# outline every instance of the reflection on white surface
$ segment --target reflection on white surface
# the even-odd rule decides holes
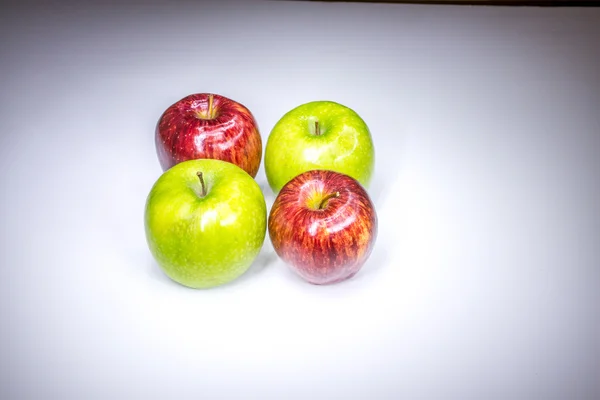
[[[0,15],[2,73],[0,103],[1,230],[0,309],[2,320],[0,398],[197,398],[247,398],[502,399],[599,398],[600,320],[600,216],[597,210],[600,203],[600,79],[600,10],[588,9],[439,7],[288,2],[248,2],[231,7],[219,3],[176,7],[170,5],[37,7],[8,10]],[[302,282],[275,257],[268,239],[253,268],[239,280],[216,290],[196,291],[174,284],[154,264],[144,239],[143,214],[145,198],[161,171],[154,149],[154,125],[166,107],[189,93],[216,92],[244,103],[257,118],[263,138],[286,111],[311,100],[330,99],[351,107],[367,121],[376,145],[375,175],[369,190],[379,214],[379,235],[371,259],[353,279],[337,286],[317,287]],[[262,166],[256,181],[268,191]],[[268,208],[275,197],[267,192]]]

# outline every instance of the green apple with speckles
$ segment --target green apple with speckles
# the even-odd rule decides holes
[[[332,101],[314,101],[299,106],[286,113],[274,126],[268,138],[265,153],[265,171],[271,189],[276,193],[289,181],[304,172],[317,169],[334,171],[348,175],[359,181],[367,189],[374,171],[375,151],[370,131],[364,120],[353,109]]]
[[[192,288],[210,288],[233,281],[247,271],[259,253],[266,235],[266,203],[260,187],[248,173],[232,163],[214,159],[196,159],[179,163],[162,174],[153,186],[146,200],[145,213],[145,232],[149,249],[160,267],[172,280]]]

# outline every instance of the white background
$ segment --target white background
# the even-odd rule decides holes
[[[22,3],[4,8],[0,18],[0,152],[1,212],[0,327],[0,398],[7,399],[255,398],[260,399],[551,399],[600,399],[600,10],[274,2],[168,3],[82,5]],[[194,92],[215,92],[242,102],[256,115],[264,141],[282,114],[306,101],[335,100],[356,110],[370,126],[376,148],[376,172],[370,191],[379,215],[379,237],[371,259],[353,279],[334,286],[316,287],[301,281],[276,258],[267,236],[262,252],[247,274],[232,284],[206,291],[188,289],[171,282],[152,260],[144,238],[143,213],[146,196],[161,171],[154,149],[154,126],[164,108]],[[273,200],[261,165],[257,180],[265,190],[269,209]]]

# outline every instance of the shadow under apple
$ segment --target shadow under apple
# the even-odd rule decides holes
[[[171,285],[175,285],[184,286],[173,280],[167,275],[163,271],[158,264],[152,257],[148,257],[148,263],[149,267],[147,271],[151,278],[157,281]]]
[[[276,196],[270,187],[267,182],[263,181],[259,182],[258,183],[260,188],[264,196],[267,207],[267,217],[273,203],[274,203]]]
[[[399,172],[399,166],[393,165],[386,159],[382,159],[376,162],[375,171],[373,175],[372,180],[367,190],[371,199],[375,205],[376,209],[382,209],[384,204],[388,197],[391,187],[394,185],[398,178]]]
[[[361,269],[352,279],[358,280],[359,279],[371,279],[376,276],[380,274],[381,270],[387,266],[387,262],[389,255],[385,245],[381,242],[378,246],[377,241],[371,255]]]
[[[268,249],[264,249],[268,246],[263,246],[260,253],[246,272],[236,279],[224,285],[225,286],[232,286],[240,284],[245,284],[247,280],[257,279],[257,275],[259,275],[278,260],[278,256],[272,248]]]

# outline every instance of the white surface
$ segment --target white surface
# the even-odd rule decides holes
[[[287,2],[248,2],[243,5],[205,4],[24,7],[4,10],[0,18],[2,203],[0,393],[0,398],[95,398],[420,399],[499,399],[600,398],[600,58],[600,10],[338,4]],[[164,109],[184,95],[203,91],[220,93],[246,104],[256,116],[265,142],[272,125],[288,110],[310,100],[330,99],[354,108],[369,123],[377,149],[376,176],[370,190],[380,216],[379,238],[371,260],[355,278],[337,286],[315,287],[298,280],[274,255],[268,237],[261,255],[248,273],[233,284],[207,291],[188,290],[168,280],[152,259],[145,242],[142,217],[145,197],[160,173],[153,142],[155,123]],[[262,166],[257,179],[265,189],[269,207],[273,201]]]

